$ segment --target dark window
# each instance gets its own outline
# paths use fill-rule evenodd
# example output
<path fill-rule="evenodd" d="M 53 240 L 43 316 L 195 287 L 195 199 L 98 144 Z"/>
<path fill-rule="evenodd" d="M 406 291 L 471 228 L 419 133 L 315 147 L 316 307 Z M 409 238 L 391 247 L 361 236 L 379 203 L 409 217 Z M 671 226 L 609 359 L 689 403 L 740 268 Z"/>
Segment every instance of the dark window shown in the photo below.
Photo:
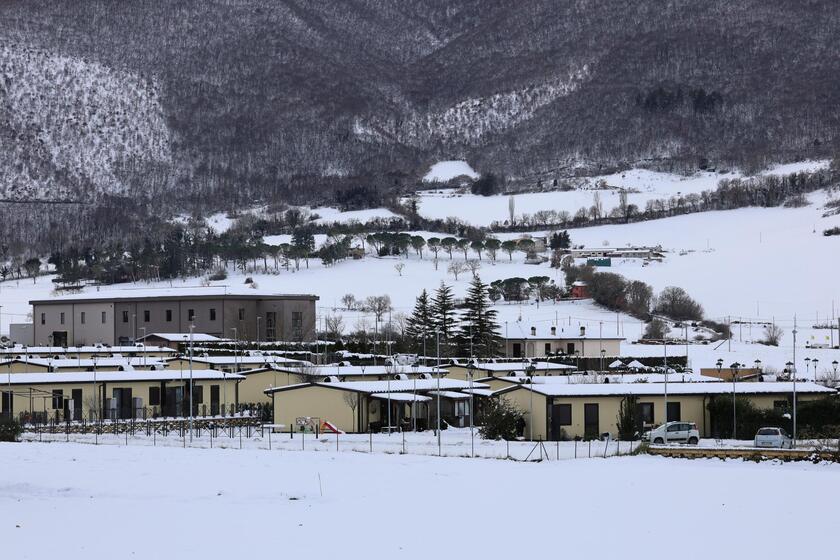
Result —
<path fill-rule="evenodd" d="M 150 310 L 144 310 L 144 322 L 150 322 Z"/>
<path fill-rule="evenodd" d="M 638 413 L 639 419 L 642 423 L 647 424 L 654 424 L 654 403 L 638 403 Z"/>
<path fill-rule="evenodd" d="M 107 322 L 107 315 L 105 311 L 102 311 L 101 314 L 101 323 L 104 324 Z"/>
<path fill-rule="evenodd" d="M 245 318 L 245 309 L 243 308 L 239 308 L 238 311 L 238 317 L 240 321 L 244 320 Z"/>
<path fill-rule="evenodd" d="M 64 408 L 63 401 L 63 390 L 52 390 L 52 409 L 56 410 Z"/>
<path fill-rule="evenodd" d="M 82 311 L 80 314 L 80 322 L 81 324 L 85 324 L 86 320 L 86 312 Z"/>
<path fill-rule="evenodd" d="M 60 314 L 60 324 L 65 324 L 65 314 L 66 313 L 62 312 Z"/>
<path fill-rule="evenodd" d="M 125 311 L 122 311 L 122 322 L 124 323 L 128 323 L 129 321 L 129 315 L 127 310 L 123 310 Z"/>
<path fill-rule="evenodd" d="M 195 316 L 195 312 L 194 309 L 188 309 L 188 314 L 187 312 L 188 317 L 188 321 L 193 321 Z"/>
<path fill-rule="evenodd" d="M 572 424 L 572 404 L 555 404 L 553 412 L 557 419 L 558 425 L 568 426 Z"/>
<path fill-rule="evenodd" d="M 302 338 L 303 321 L 302 316 L 302 312 L 292 312 L 292 329 L 294 337 L 299 339 Z"/>
<path fill-rule="evenodd" d="M 681 420 L 681 408 L 679 402 L 667 402 L 667 417 L 666 421 L 668 422 Z"/>
<path fill-rule="evenodd" d="M 573 343 L 567 343 L 567 347 L 566 352 L 569 355 L 574 355 L 575 353 L 575 344 Z"/>
<path fill-rule="evenodd" d="M 193 386 L 193 403 L 194 405 L 203 403 L 203 386 Z"/>
<path fill-rule="evenodd" d="M 40 316 L 41 324 L 44 325 L 45 325 L 45 313 L 41 313 L 41 318 Z"/>
<path fill-rule="evenodd" d="M 522 355 L 521 344 L 519 343 L 513 343 L 512 348 L 513 357 L 521 357 Z"/>
<path fill-rule="evenodd" d="M 172 311 L 171 309 L 167 309 L 165 312 L 165 319 L 167 322 L 171 322 L 172 320 Z"/>
<path fill-rule="evenodd" d="M 545 350 L 544 352 L 546 355 L 551 354 L 551 343 L 545 343 Z"/>
<path fill-rule="evenodd" d="M 160 406 L 160 387 L 155 386 L 153 387 L 149 387 L 149 406 Z"/>
<path fill-rule="evenodd" d="M 216 319 L 216 309 L 214 308 L 210 308 L 209 313 L 210 319 L 211 321 L 215 321 Z"/>

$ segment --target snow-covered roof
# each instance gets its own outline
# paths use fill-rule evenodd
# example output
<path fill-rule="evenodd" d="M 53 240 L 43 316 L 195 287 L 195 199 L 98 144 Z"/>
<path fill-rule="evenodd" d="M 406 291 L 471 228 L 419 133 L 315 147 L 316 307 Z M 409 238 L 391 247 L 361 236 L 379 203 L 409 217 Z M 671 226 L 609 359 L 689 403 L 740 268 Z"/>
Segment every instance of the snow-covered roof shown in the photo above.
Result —
<path fill-rule="evenodd" d="M 24 355 L 24 352 L 29 355 L 38 354 L 51 354 L 55 355 L 85 353 L 106 353 L 108 354 L 154 352 L 174 353 L 173 349 L 167 347 L 153 346 L 145 346 L 138 344 L 139 345 L 113 346 L 100 345 L 60 347 L 62 346 L 27 346 L 17 345 L 7 348 L 0 348 L 0 354 L 16 354 Z"/>
<path fill-rule="evenodd" d="M 613 369 L 626 367 L 625 366 L 625 364 L 620 360 L 616 360 L 612 362 L 611 362 L 608 367 Z"/>
<path fill-rule="evenodd" d="M 132 370 L 130 371 L 67 372 L 39 373 L 17 373 L 2 376 L 2 382 L 17 385 L 72 383 L 112 382 L 141 381 L 187 381 L 190 373 L 184 372 L 183 376 L 176 370 Z M 192 380 L 214 380 L 218 379 L 237 380 L 244 379 L 244 376 L 212 370 L 201 369 L 192 371 Z"/>
<path fill-rule="evenodd" d="M 621 374 L 611 373 L 604 374 L 595 373 L 564 376 L 535 376 L 531 378 L 534 384 L 559 383 L 575 384 L 586 383 L 662 383 L 666 381 L 664 373 Z M 668 373 L 667 383 L 711 382 L 717 383 L 723 381 L 719 378 L 693 373 L 675 373 Z M 529 378 L 524 377 L 520 378 L 509 378 L 513 380 L 521 379 L 526 382 Z"/>
<path fill-rule="evenodd" d="M 585 384 L 547 383 L 545 384 L 523 384 L 501 389 L 496 393 L 502 393 L 519 389 L 531 390 L 542 395 L 559 397 L 568 396 L 591 396 L 664 395 L 664 384 L 656 383 L 591 383 Z M 731 394 L 733 390 L 733 383 L 667 383 L 668 395 L 688 395 Z M 749 382 L 734 385 L 736 394 L 789 394 L 793 392 L 793 382 Z M 797 393 L 815 393 L 834 394 L 835 390 L 810 382 L 799 382 L 796 387 Z"/>
<path fill-rule="evenodd" d="M 468 394 L 472 394 L 478 396 L 489 397 L 493 395 L 494 391 L 490 389 L 476 388 L 471 389 L 462 389 L 461 391 Z"/>
<path fill-rule="evenodd" d="M 85 292 L 55 297 L 44 300 L 31 300 L 29 304 L 54 304 L 64 302 L 126 300 L 151 299 L 193 299 L 213 297 L 226 298 L 281 299 L 317 299 L 317 296 L 309 294 L 285 294 L 262 292 L 253 289 L 227 286 L 208 286 L 210 287 L 158 288 L 120 289 L 101 290 L 93 292 Z"/>
<path fill-rule="evenodd" d="M 524 372 L 527 367 L 532 366 L 538 371 L 548 371 L 571 370 L 577 369 L 574 366 L 563 364 L 548 362 L 485 362 L 483 363 L 475 363 L 471 368 L 477 370 L 495 372 Z M 461 364 L 453 364 L 459 367 L 469 367 Z"/>
<path fill-rule="evenodd" d="M 422 395 L 415 395 L 411 393 L 393 393 L 374 393 L 370 394 L 371 397 L 381 399 L 389 399 L 393 401 L 406 402 L 413 402 L 411 401 L 423 402 L 432 400 L 430 397 Z"/>
<path fill-rule="evenodd" d="M 471 395 L 460 392 L 454 391 L 446 391 L 443 390 L 439 391 L 431 391 L 426 394 L 433 396 L 433 397 L 439 395 L 443 398 L 453 399 L 458 400 L 469 399 Z"/>
<path fill-rule="evenodd" d="M 298 360 L 277 356 L 259 355 L 261 356 L 245 355 L 221 355 L 217 356 L 193 356 L 193 362 L 217 365 L 256 364 L 269 364 L 289 366 L 300 365 L 309 365 L 309 362 L 302 360 Z M 186 355 L 178 358 L 188 360 L 190 356 Z"/>
<path fill-rule="evenodd" d="M 64 358 L 56 359 L 27 357 L 29 358 L 0 361 L 0 370 L 5 365 L 11 363 L 21 363 L 60 369 L 62 368 L 83 367 L 111 368 L 116 367 L 148 367 L 165 368 L 165 362 L 154 358 L 145 358 L 141 356 L 134 356 L 132 357 L 108 357 L 86 358 L 77 359 L 75 358 Z"/>
<path fill-rule="evenodd" d="M 151 333 L 138 339 L 138 340 L 142 340 L 153 337 L 162 339 L 171 342 L 189 342 L 191 339 L 193 343 L 222 342 L 230 342 L 231 339 L 217 337 L 206 333 L 194 333 L 191 335 L 188 333 L 159 333 Z"/>
<path fill-rule="evenodd" d="M 267 389 L 265 393 L 270 393 L 298 389 L 303 387 L 316 386 L 341 389 L 366 393 L 408 392 L 437 390 L 438 386 L 443 390 L 457 390 L 469 388 L 470 382 L 446 378 L 438 379 L 423 379 L 380 381 L 319 382 L 313 383 L 304 383 Z M 488 388 L 487 385 L 473 382 L 472 387 L 477 388 Z"/>
<path fill-rule="evenodd" d="M 649 369 L 649 368 L 637 360 L 633 360 L 628 364 L 627 365 L 628 368 L 633 369 Z"/>
<path fill-rule="evenodd" d="M 415 367 L 402 365 L 388 366 L 349 366 L 327 365 L 325 366 L 308 366 L 303 369 L 291 367 L 289 368 L 276 368 L 287 370 L 293 373 L 320 377 L 335 376 L 380 376 L 405 374 L 409 376 L 424 374 L 437 375 L 439 371 L 442 376 L 448 375 L 447 369 L 427 366 L 419 366 Z"/>

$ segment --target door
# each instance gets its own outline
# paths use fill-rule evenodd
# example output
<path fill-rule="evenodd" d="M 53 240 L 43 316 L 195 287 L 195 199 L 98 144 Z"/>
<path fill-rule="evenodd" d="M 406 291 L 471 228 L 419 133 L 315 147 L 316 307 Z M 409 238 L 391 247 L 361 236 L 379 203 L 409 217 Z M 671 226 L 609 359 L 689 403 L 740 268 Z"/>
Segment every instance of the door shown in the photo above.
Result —
<path fill-rule="evenodd" d="M 182 416 L 183 408 L 183 398 L 184 392 L 183 387 L 179 386 L 177 387 L 167 387 L 165 393 L 165 399 L 163 407 L 165 417 L 166 416 L 173 417 Z"/>
<path fill-rule="evenodd" d="M 68 343 L 68 335 L 67 331 L 53 331 L 52 336 L 52 342 L 53 346 L 60 347 L 67 347 Z"/>
<path fill-rule="evenodd" d="M 266 312 L 266 322 L 265 326 L 266 330 L 266 341 L 272 342 L 276 340 L 276 312 L 272 311 L 270 312 Z"/>
<path fill-rule="evenodd" d="M 669 443 L 670 442 L 679 441 L 686 441 L 688 437 L 688 431 L 689 425 L 685 423 L 676 423 L 667 427 L 667 433 Z"/>
<path fill-rule="evenodd" d="M 586 403 L 584 406 L 584 431 L 586 439 L 596 439 L 600 436 L 599 423 L 599 405 L 596 403 Z"/>
<path fill-rule="evenodd" d="M 2 418 L 11 418 L 13 411 L 13 391 L 2 391 Z"/>
<path fill-rule="evenodd" d="M 82 417 L 82 389 L 72 389 L 71 396 L 73 403 L 73 421 L 81 421 Z"/>
<path fill-rule="evenodd" d="M 522 357 L 522 347 L 520 343 L 513 343 L 512 346 L 512 351 L 513 357 Z"/>
<path fill-rule="evenodd" d="M 117 418 L 120 419 L 128 419 L 132 418 L 132 388 L 114 388 L 112 394 L 116 402 Z"/>
<path fill-rule="evenodd" d="M 569 342 L 566 346 L 566 354 L 574 356 L 575 352 L 575 343 Z"/>
<path fill-rule="evenodd" d="M 211 385 L 210 390 L 210 399 L 211 403 L 210 410 L 210 414 L 213 416 L 219 415 L 220 411 L 220 385 Z"/>
<path fill-rule="evenodd" d="M 677 402 L 667 402 L 667 415 L 666 422 L 677 422 L 681 421 L 681 403 Z"/>
<path fill-rule="evenodd" d="M 551 439 L 554 441 L 559 441 L 568 435 L 564 433 L 565 427 L 571 425 L 571 418 L 572 414 L 571 410 L 572 404 L 553 404 L 551 410 Z"/>

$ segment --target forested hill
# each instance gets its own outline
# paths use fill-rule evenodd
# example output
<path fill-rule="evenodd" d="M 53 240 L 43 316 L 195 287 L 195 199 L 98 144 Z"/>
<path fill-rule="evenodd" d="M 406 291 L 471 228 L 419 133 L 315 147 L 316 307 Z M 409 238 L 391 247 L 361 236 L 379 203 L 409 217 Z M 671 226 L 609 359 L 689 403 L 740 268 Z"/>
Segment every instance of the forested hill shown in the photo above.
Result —
<path fill-rule="evenodd" d="M 524 181 L 631 163 L 688 171 L 703 166 L 738 166 L 748 169 L 771 162 L 835 155 L 840 127 L 840 3 L 832 0 L 618 0 L 604 1 L 307 0 L 5 0 L 0 7 L 0 199 L 75 199 L 102 195 L 164 197 L 219 207 L 258 200 L 319 201 L 349 187 L 372 186 L 383 192 L 412 184 L 421 170 L 439 158 L 466 158 L 478 169 Z"/>

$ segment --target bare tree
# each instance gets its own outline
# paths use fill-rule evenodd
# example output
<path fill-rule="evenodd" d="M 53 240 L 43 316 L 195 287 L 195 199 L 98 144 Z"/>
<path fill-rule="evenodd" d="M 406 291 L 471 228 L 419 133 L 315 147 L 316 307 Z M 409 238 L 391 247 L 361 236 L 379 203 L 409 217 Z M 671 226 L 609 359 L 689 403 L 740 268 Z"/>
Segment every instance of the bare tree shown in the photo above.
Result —
<path fill-rule="evenodd" d="M 342 296 L 341 300 L 343 305 L 346 310 L 354 310 L 357 306 L 357 302 L 355 296 L 349 293 Z"/>
<path fill-rule="evenodd" d="M 343 399 L 345 403 L 350 408 L 353 415 L 354 430 L 358 431 L 356 416 L 355 411 L 358 405 L 359 399 L 357 392 L 347 391 L 343 391 Z"/>
<path fill-rule="evenodd" d="M 398 263 L 394 265 L 394 267 L 397 271 L 400 277 L 401 275 L 402 277 L 402 270 L 403 270 L 405 266 L 404 263 Z"/>
<path fill-rule="evenodd" d="M 784 333 L 783 329 L 774 323 L 773 324 L 767 325 L 764 330 L 764 338 L 761 343 L 771 346 L 778 346 Z"/>
<path fill-rule="evenodd" d="M 458 275 L 466 270 L 466 264 L 461 261 L 451 261 L 448 267 L 448 272 L 454 275 L 456 282 L 458 279 Z"/>
<path fill-rule="evenodd" d="M 481 264 L 479 260 L 471 259 L 466 262 L 466 266 L 472 274 L 473 278 L 476 278 L 478 270 L 481 268 Z"/>
<path fill-rule="evenodd" d="M 343 334 L 345 327 L 343 319 L 340 315 L 327 315 L 324 319 L 325 330 L 328 336 L 333 340 L 338 340 Z"/>

